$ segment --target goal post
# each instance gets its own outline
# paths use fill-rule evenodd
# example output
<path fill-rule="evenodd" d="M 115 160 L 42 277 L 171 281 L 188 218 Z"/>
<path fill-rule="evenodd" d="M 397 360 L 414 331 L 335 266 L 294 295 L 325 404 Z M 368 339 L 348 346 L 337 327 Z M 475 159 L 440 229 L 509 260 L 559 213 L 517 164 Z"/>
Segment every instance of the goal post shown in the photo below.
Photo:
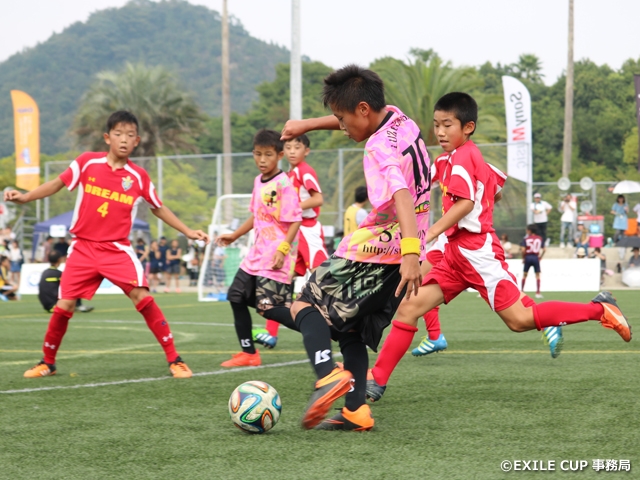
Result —
<path fill-rule="evenodd" d="M 214 241 L 215 237 L 224 233 L 230 233 L 234 231 L 249 218 L 250 214 L 249 208 L 252 194 L 232 194 L 222 196 L 217 200 L 208 230 L 211 241 L 205 248 L 204 256 L 198 279 L 198 302 L 226 300 L 227 291 L 244 257 L 253 243 L 253 230 L 243 236 L 227 247 L 218 247 Z"/>

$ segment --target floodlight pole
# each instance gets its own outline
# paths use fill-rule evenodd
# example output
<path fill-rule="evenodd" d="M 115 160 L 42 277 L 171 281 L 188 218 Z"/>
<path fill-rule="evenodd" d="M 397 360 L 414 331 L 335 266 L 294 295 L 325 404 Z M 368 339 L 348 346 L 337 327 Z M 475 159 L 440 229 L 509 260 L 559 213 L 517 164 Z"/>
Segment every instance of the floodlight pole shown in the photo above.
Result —
<path fill-rule="evenodd" d="M 569 0 L 568 44 L 568 58 L 566 76 L 565 101 L 564 135 L 563 140 L 563 153 L 562 176 L 567 178 L 571 170 L 572 144 L 573 99 L 574 93 L 573 89 L 574 77 L 574 12 L 574 0 Z"/>
<path fill-rule="evenodd" d="M 224 194 L 233 194 L 232 177 L 232 160 L 231 127 L 230 116 L 231 112 L 230 103 L 230 88 L 229 65 L 229 34 L 227 4 L 227 0 L 223 0 L 222 11 L 222 54 L 221 58 L 222 64 L 222 119 L 223 141 L 224 167 L 223 165 L 224 175 Z"/>
<path fill-rule="evenodd" d="M 297 120 L 302 119 L 302 75 L 301 52 L 300 4 L 300 0 L 292 0 L 291 46 L 290 63 L 290 113 L 289 118 Z"/>

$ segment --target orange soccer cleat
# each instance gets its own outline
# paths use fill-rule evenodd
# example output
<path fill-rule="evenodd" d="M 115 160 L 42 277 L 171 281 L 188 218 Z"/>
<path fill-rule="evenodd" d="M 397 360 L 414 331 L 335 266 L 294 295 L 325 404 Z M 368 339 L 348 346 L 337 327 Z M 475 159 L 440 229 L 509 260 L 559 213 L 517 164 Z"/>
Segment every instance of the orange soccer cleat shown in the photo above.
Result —
<path fill-rule="evenodd" d="M 334 401 L 344 395 L 350 390 L 353 379 L 351 372 L 336 367 L 330 374 L 317 381 L 315 385 L 315 390 L 312 395 L 301 422 L 303 428 L 308 429 L 314 428 L 317 425 L 326 417 Z"/>
<path fill-rule="evenodd" d="M 369 406 L 364 404 L 355 411 L 349 411 L 346 407 L 341 409 L 339 413 L 332 417 L 325 420 L 314 428 L 318 430 L 334 430 L 357 431 L 367 431 L 372 429 L 375 423 Z"/>
<path fill-rule="evenodd" d="M 192 378 L 192 372 L 186 364 L 185 361 L 184 363 L 179 355 L 174 361 L 169 364 L 169 368 L 171 373 L 174 378 Z"/>
<path fill-rule="evenodd" d="M 631 332 L 631 327 L 626 317 L 622 313 L 611 293 L 607 291 L 602 291 L 591 301 L 593 302 L 602 304 L 604 311 L 600 320 L 603 327 L 615 330 L 626 342 L 630 342 L 632 337 Z"/>
<path fill-rule="evenodd" d="M 256 366 L 261 366 L 261 361 L 259 352 L 256 350 L 255 354 L 250 354 L 245 352 L 241 352 L 237 354 L 233 355 L 231 359 L 226 361 L 221 364 L 222 367 L 233 367 Z"/>
<path fill-rule="evenodd" d="M 24 375 L 25 378 L 35 378 L 56 375 L 56 366 L 53 364 L 46 364 L 43 359 L 36 365 L 25 372 Z"/>

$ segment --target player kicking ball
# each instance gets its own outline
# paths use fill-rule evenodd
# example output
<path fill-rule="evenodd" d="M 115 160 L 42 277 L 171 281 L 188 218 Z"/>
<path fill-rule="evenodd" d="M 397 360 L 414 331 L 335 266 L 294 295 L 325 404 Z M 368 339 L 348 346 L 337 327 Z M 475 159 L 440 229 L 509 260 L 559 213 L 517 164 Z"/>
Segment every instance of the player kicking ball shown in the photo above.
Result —
<path fill-rule="evenodd" d="M 162 204 L 146 171 L 130 161 L 129 156 L 140 142 L 137 119 L 131 112 L 117 111 L 108 118 L 104 139 L 109 148 L 108 153 L 87 152 L 81 155 L 58 177 L 27 193 L 12 190 L 4 193 L 4 200 L 22 204 L 51 196 L 66 186 L 71 191 L 78 189 L 74 219 L 70 228 L 73 240 L 69 249 L 65 271 L 60 283 L 59 297 L 50 320 L 43 344 L 44 357 L 40 363 L 25 372 L 25 378 L 45 377 L 56 374 L 56 355 L 74 312 L 77 298 L 91 299 L 104 278 L 121 288 L 131 300 L 164 350 L 171 374 L 176 378 L 190 378 L 192 373 L 175 349 L 172 333 L 162 312 L 150 294 L 144 271 L 128 239 L 139 202 L 144 201 L 149 205 L 153 214 L 190 239 L 209 241 L 208 235 L 201 231 L 190 229 Z"/>

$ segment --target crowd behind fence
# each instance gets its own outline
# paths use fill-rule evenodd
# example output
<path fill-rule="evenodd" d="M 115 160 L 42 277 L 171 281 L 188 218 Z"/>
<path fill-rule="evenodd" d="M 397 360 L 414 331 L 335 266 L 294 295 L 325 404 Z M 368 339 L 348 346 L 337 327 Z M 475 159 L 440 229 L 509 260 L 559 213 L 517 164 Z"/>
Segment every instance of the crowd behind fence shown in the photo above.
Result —
<path fill-rule="evenodd" d="M 191 226 L 205 229 L 210 222 L 216 199 L 225 192 L 223 173 L 224 156 L 220 154 L 204 154 L 200 155 L 181 155 L 131 159 L 148 171 L 160 197 L 184 222 Z M 320 219 L 322 224 L 335 226 L 337 231 L 342 230 L 342 220 L 344 211 L 354 200 L 355 187 L 365 184 L 362 166 L 362 149 L 337 149 L 333 150 L 312 150 L 306 160 L 317 171 L 324 198 Z M 512 241 L 519 240 L 524 235 L 529 205 L 527 198 L 526 184 L 512 179 L 507 181 L 502 200 L 495 206 L 494 227 L 499 234 L 507 233 Z M 612 182 L 595 182 L 591 191 L 583 192 L 577 183 L 572 184 L 569 192 L 578 195 L 578 206 L 586 198 L 594 204 L 591 213 L 605 215 L 605 236 L 613 236 L 613 231 L 607 216 L 616 197 L 607 191 Z M 251 194 L 254 178 L 258 173 L 251 153 L 232 153 L 232 194 Z M 566 193 L 559 190 L 556 183 L 533 182 L 533 192 L 540 192 L 545 200 L 553 206 L 549 218 L 548 235 L 553 243 L 558 243 L 560 224 L 559 201 Z M 56 195 L 44 201 L 44 220 L 74 209 L 76 193 L 63 190 Z M 479 147 L 486 161 L 505 171 L 507 170 L 507 144 L 480 144 Z M 151 224 L 151 237 L 157 238 L 165 233 L 161 222 L 151 215 L 147 209 L 141 209 L 137 216 Z M 55 177 L 65 170 L 71 161 L 55 161 L 45 164 L 45 182 Z M 442 205 L 438 186 L 434 184 L 431 202 L 432 222 L 440 218 Z M 441 152 L 440 147 L 428 147 L 432 162 Z M 637 202 L 632 194 L 629 202 L 631 207 Z M 282 169 L 287 169 L 286 159 L 282 159 Z"/>

